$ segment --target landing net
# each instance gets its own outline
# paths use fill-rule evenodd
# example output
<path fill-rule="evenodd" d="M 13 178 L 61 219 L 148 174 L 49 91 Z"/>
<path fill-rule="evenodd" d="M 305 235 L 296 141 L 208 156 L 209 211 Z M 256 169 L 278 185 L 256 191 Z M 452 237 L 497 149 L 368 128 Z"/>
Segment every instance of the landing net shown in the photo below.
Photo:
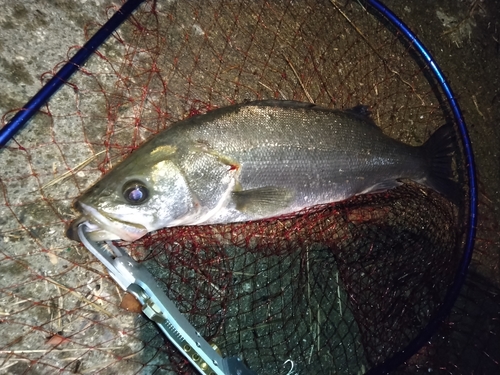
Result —
<path fill-rule="evenodd" d="M 1 156 L 2 219 L 0 254 L 0 286 L 2 334 L 0 341 L 0 370 L 15 374 L 194 374 L 193 369 L 150 323 L 134 310 L 134 305 L 109 278 L 102 265 L 82 247 L 64 237 L 65 228 L 73 218 L 70 208 L 71 201 L 148 138 L 177 121 L 216 108 L 248 100 L 272 98 L 303 101 L 341 110 L 361 104 L 369 105 L 375 122 L 391 137 L 420 146 L 437 127 L 454 119 L 438 85 L 410 45 L 387 25 L 355 1 L 342 6 L 334 2 L 189 2 L 147 2 L 100 50 L 32 123 L 30 132 L 24 133 Z M 161 230 L 134 243 L 122 244 L 156 276 L 171 299 L 208 341 L 217 345 L 224 355 L 239 355 L 257 374 L 362 374 L 403 350 L 420 333 L 439 308 L 457 272 L 464 245 L 467 216 L 467 171 L 461 147 L 457 142 L 456 179 L 464 188 L 464 200 L 455 205 L 431 190 L 409 182 L 388 192 L 358 197 L 337 204 L 318 207 L 281 219 L 221 226 L 184 227 Z M 498 312 L 488 309 L 498 297 L 483 279 L 477 278 L 466 289 L 443 332 L 401 368 L 403 374 L 442 368 L 464 374 L 497 367 L 493 345 L 483 342 L 496 331 L 488 325 Z M 485 323 L 478 333 L 473 324 L 463 319 L 466 314 Z M 466 353 L 495 360 L 465 361 Z M 473 331 L 481 339 L 471 346 L 468 339 Z M 464 303 L 480 294 L 482 302 Z M 454 322 L 460 322 L 465 331 L 456 330 Z"/>

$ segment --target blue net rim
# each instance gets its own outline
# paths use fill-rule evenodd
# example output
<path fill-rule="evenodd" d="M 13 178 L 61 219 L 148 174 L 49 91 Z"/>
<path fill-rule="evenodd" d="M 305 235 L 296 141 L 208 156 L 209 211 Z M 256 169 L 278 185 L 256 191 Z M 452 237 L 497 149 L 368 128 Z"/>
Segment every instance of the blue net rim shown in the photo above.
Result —
<path fill-rule="evenodd" d="M 455 278 L 446 295 L 441 306 L 426 326 L 405 348 L 382 363 L 372 368 L 365 373 L 371 375 L 380 374 L 385 374 L 395 370 L 417 352 L 421 347 L 425 345 L 450 313 L 455 302 L 465 281 L 473 250 L 477 221 L 477 183 L 475 166 L 471 143 L 463 116 L 453 93 L 444 75 L 436 62 L 424 45 L 406 25 L 390 10 L 378 0 L 365 0 L 369 10 L 383 17 L 403 35 L 423 60 L 431 73 L 436 79 L 444 94 L 449 105 L 459 133 L 463 148 L 468 179 L 469 198 L 468 207 L 468 222 L 466 228 L 464 249 Z"/>

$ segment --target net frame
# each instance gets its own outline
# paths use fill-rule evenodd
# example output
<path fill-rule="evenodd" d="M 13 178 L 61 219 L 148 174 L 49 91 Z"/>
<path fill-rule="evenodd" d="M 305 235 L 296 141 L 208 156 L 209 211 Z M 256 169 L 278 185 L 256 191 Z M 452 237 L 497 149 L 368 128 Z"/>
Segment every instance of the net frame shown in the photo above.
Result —
<path fill-rule="evenodd" d="M 193 109 L 191 113 L 197 113 L 198 111 L 198 109 L 194 108 L 196 109 Z M 207 108 L 203 108 L 203 102 L 202 104 L 202 109 L 201 111 L 207 110 L 205 109 Z M 130 148 L 132 148 L 136 147 L 135 145 Z"/>

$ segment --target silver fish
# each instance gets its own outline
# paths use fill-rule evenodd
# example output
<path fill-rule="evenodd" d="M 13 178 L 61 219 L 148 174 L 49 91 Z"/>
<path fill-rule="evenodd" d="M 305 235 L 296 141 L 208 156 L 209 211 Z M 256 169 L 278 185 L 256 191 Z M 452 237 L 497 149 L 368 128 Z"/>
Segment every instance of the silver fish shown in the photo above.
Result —
<path fill-rule="evenodd" d="M 83 215 L 73 223 L 72 228 L 83 221 L 88 221 L 93 230 L 90 237 L 95 240 L 118 239 L 133 241 L 154 230 L 174 226 L 238 222 L 272 217 L 298 211 L 311 206 L 343 200 L 354 195 L 386 190 L 401 184 L 400 179 L 409 179 L 428 186 L 448 196 L 454 187 L 452 179 L 453 127 L 445 125 L 436 131 L 423 146 L 417 147 L 404 144 L 385 135 L 363 111 L 361 106 L 356 110 L 342 111 L 327 109 L 302 102 L 267 100 L 245 103 L 218 109 L 179 122 L 150 139 L 102 178 L 75 201 L 74 208 Z"/>

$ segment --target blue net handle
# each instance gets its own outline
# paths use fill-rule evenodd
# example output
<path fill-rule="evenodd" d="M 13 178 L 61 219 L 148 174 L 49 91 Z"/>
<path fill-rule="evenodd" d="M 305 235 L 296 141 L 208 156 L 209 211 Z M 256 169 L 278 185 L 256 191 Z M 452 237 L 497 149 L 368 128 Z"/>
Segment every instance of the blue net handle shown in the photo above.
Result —
<path fill-rule="evenodd" d="M 395 26 L 407 39 L 425 61 L 441 87 L 448 101 L 458 128 L 464 149 L 466 166 L 468 174 L 469 200 L 469 219 L 464 250 L 457 274 L 452 285 L 448 291 L 440 308 L 425 328 L 402 350 L 381 364 L 370 369 L 366 374 L 372 375 L 385 374 L 397 369 L 402 363 L 406 361 L 428 342 L 431 337 L 439 328 L 442 323 L 450 313 L 464 283 L 472 256 L 477 222 L 477 187 L 475 166 L 471 143 L 460 109 L 452 91 L 443 74 L 436 62 L 422 43 L 400 19 L 378 0 L 366 0 L 367 4 L 377 11 Z"/>
<path fill-rule="evenodd" d="M 104 42 L 129 16 L 144 0 L 128 0 L 88 41 L 54 76 L 50 81 L 45 84 L 22 109 L 17 112 L 14 116 L 4 127 L 0 129 L 0 149 L 2 149 L 31 118 L 61 87 L 88 59 Z"/>

